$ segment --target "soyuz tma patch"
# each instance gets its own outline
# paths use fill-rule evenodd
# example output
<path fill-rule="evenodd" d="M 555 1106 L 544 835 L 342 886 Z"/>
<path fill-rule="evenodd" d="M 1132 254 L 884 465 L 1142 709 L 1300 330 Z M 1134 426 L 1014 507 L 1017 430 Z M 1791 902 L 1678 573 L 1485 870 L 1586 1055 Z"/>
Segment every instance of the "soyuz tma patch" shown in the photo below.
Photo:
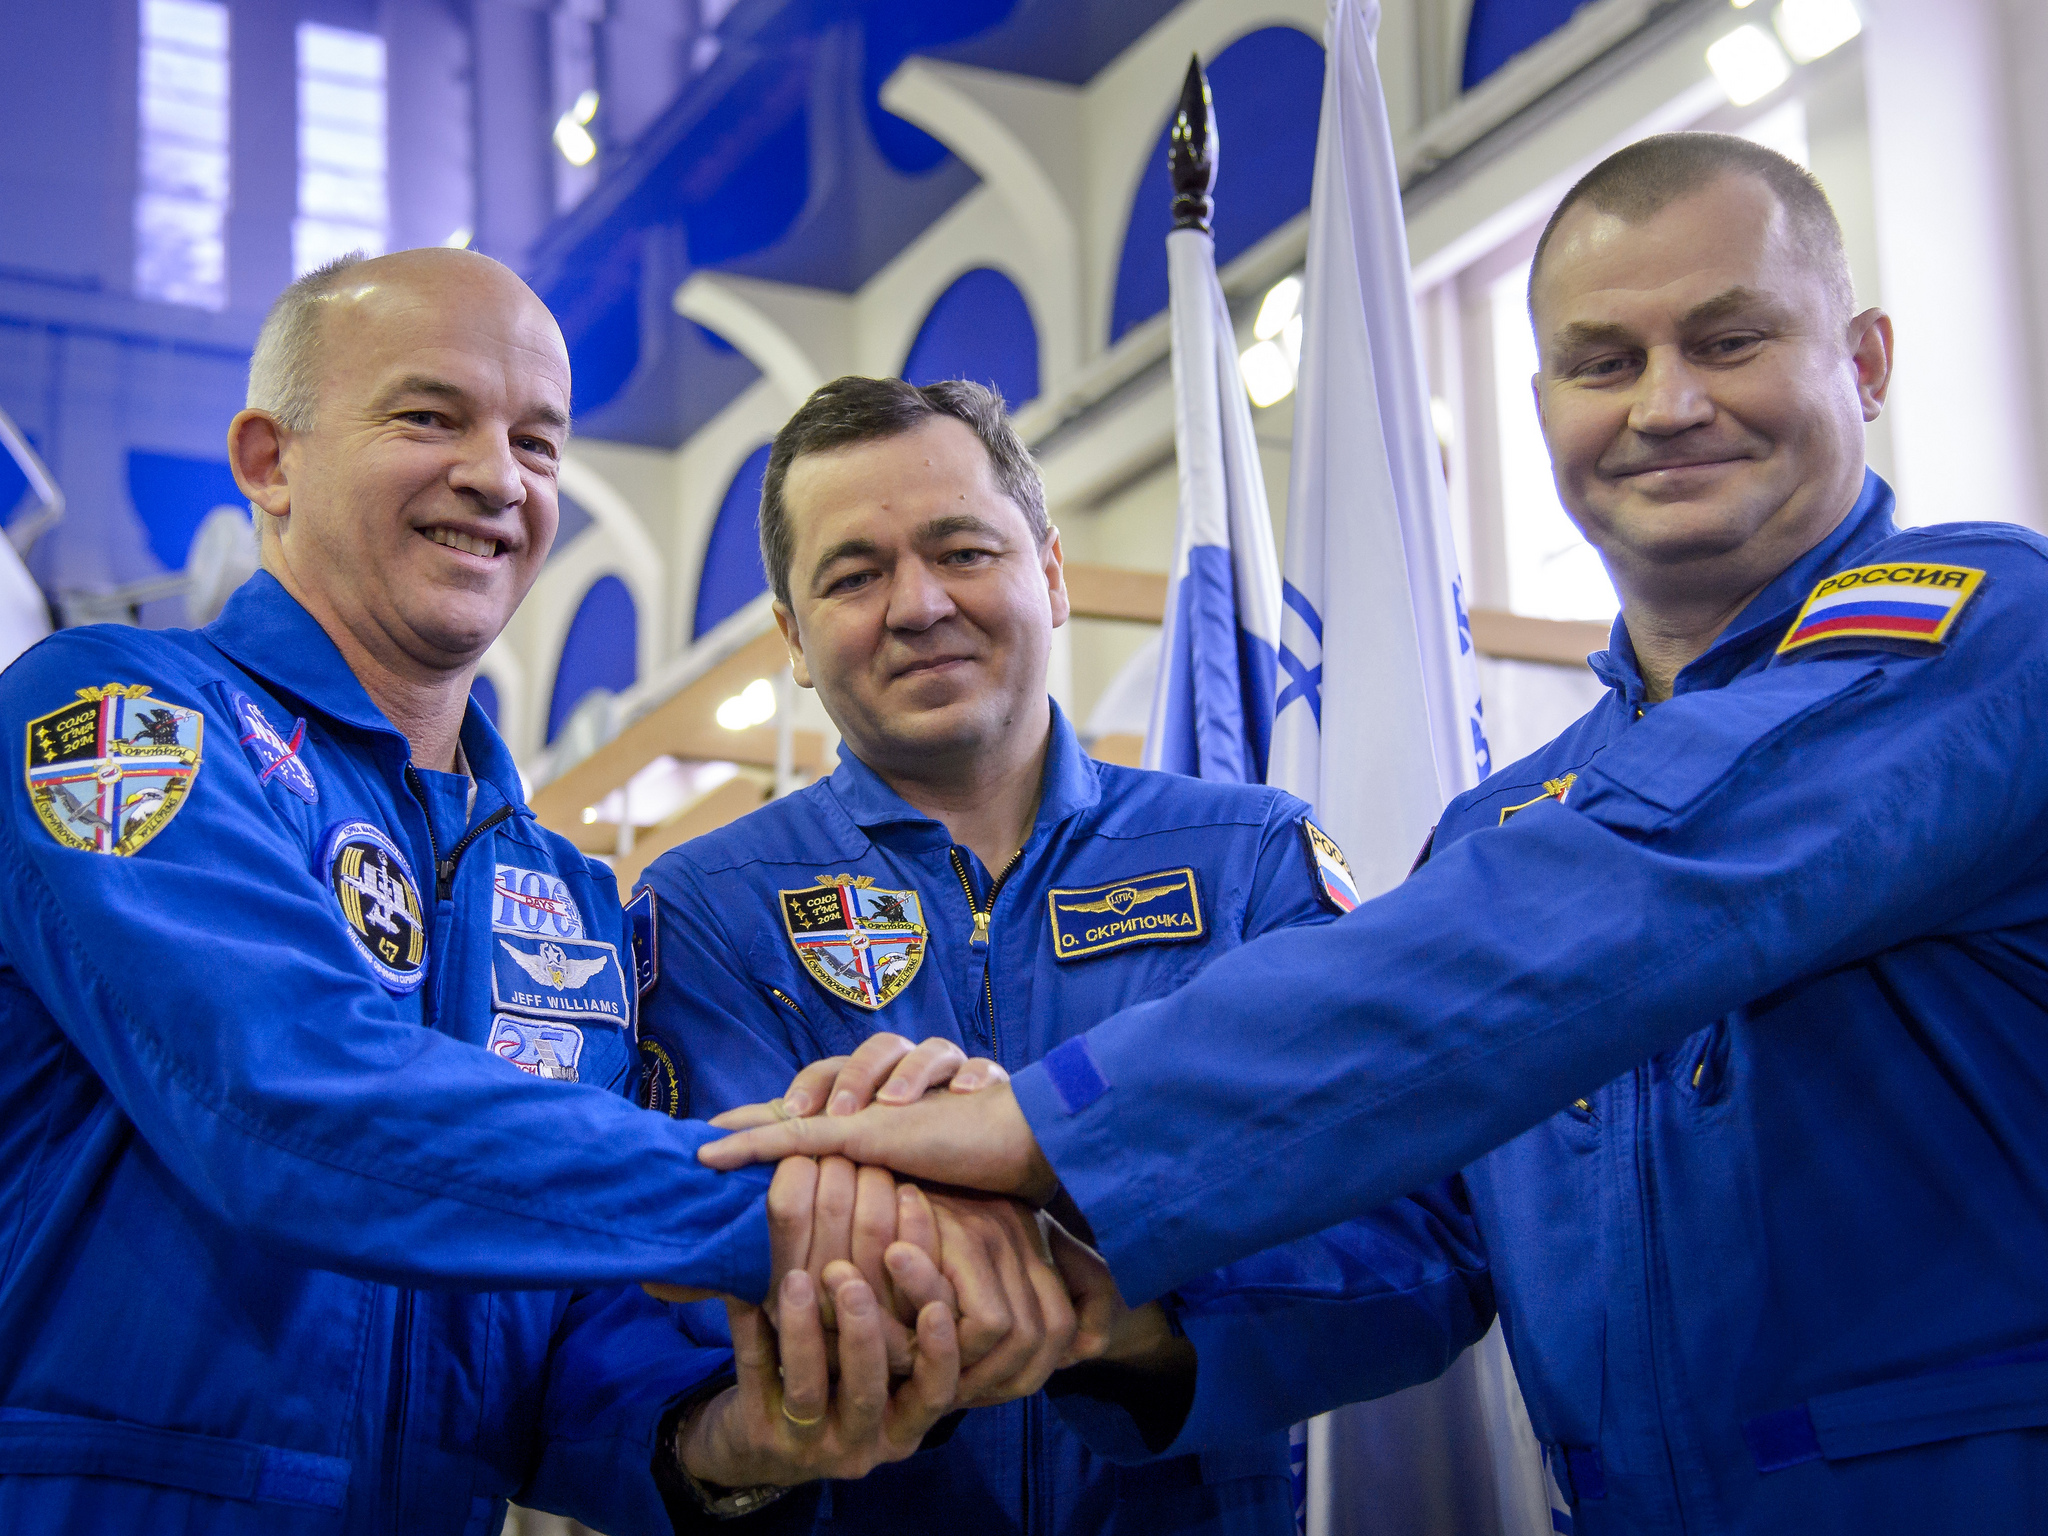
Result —
<path fill-rule="evenodd" d="M 777 892 L 790 943 L 810 976 L 834 995 L 865 1009 L 879 1010 L 906 989 L 920 967 L 929 941 L 918 892 L 875 887 L 870 876 L 822 875 L 817 886 Z"/>
<path fill-rule="evenodd" d="M 318 803 L 320 793 L 302 753 L 307 723 L 303 718 L 295 719 L 289 740 L 274 727 L 254 700 L 239 691 L 227 690 L 227 698 L 240 732 L 239 739 L 256 766 L 259 784 L 277 783 L 309 806 Z"/>
<path fill-rule="evenodd" d="M 1305 816 L 1299 824 L 1312 882 L 1321 900 L 1333 910 L 1341 914 L 1354 910 L 1360 902 L 1355 880 L 1338 844 Z"/>
<path fill-rule="evenodd" d="M 1183 866 L 1092 887 L 1049 890 L 1048 899 L 1056 958 L 1063 961 L 1089 957 L 1132 944 L 1190 940 L 1202 937 L 1205 931 L 1194 871 Z"/>
<path fill-rule="evenodd" d="M 427 936 L 420 897 L 408 862 L 393 841 L 375 823 L 349 819 L 332 826 L 324 838 L 320 860 L 351 937 L 386 989 L 401 996 L 419 988 L 426 975 Z"/>
<path fill-rule="evenodd" d="M 1806 647 L 1839 644 L 1846 648 L 1879 648 L 1922 654 L 1940 649 L 1964 606 L 1980 587 L 1986 574 L 1980 569 L 1911 563 L 1892 563 L 1857 568 L 1830 575 L 1816 586 L 1776 650 L 1781 656 Z"/>
<path fill-rule="evenodd" d="M 125 856 L 134 854 L 167 825 L 183 804 L 201 763 L 202 713 L 153 699 L 149 685 L 111 683 L 77 690 L 74 701 L 28 722 L 25 761 L 26 788 L 38 817 L 58 843 L 74 850 Z"/>

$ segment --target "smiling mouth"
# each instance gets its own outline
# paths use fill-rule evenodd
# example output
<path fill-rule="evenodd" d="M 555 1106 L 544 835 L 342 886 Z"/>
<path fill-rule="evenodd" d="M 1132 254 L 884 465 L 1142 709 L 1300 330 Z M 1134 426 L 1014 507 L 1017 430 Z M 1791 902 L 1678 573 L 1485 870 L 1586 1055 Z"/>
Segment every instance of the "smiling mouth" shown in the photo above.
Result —
<path fill-rule="evenodd" d="M 484 558 L 494 558 L 503 550 L 501 541 L 470 536 L 449 528 L 435 527 L 423 530 L 425 537 L 434 542 L 466 553 Z"/>
<path fill-rule="evenodd" d="M 923 675 L 951 666 L 968 662 L 972 658 L 961 656 L 948 656 L 915 662 L 901 669 L 896 675 L 901 679 Z"/>

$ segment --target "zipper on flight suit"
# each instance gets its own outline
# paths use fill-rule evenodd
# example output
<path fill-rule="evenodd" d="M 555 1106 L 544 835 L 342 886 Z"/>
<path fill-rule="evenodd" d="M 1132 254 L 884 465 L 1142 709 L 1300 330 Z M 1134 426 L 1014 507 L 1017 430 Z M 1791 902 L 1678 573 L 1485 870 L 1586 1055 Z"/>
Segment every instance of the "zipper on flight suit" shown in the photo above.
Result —
<path fill-rule="evenodd" d="M 467 848 L 483 834 L 511 817 L 514 808 L 509 804 L 503 806 L 465 833 L 452 848 L 445 859 L 440 856 L 433 831 L 431 811 L 423 785 L 413 764 L 408 762 L 404 771 L 408 788 L 420 805 L 425 817 L 430 856 L 433 860 L 437 902 L 451 900 L 457 864 Z"/>
<path fill-rule="evenodd" d="M 984 957 L 984 996 L 991 1058 L 1001 1061 L 992 986 L 992 946 L 990 936 L 990 924 L 994 905 L 1003 885 L 1022 857 L 1022 848 L 1013 855 L 993 881 L 985 907 L 978 904 L 966 864 L 957 846 L 951 850 L 951 861 L 968 900 L 973 922 L 969 946 L 982 950 Z"/>

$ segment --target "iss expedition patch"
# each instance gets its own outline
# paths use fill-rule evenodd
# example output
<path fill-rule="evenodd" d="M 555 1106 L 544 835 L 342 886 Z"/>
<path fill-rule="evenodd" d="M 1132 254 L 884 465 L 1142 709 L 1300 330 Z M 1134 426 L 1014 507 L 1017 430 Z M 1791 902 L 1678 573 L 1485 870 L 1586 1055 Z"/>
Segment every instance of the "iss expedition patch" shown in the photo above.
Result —
<path fill-rule="evenodd" d="M 409 994 L 420 986 L 426 975 L 427 937 L 420 898 L 409 864 L 394 842 L 373 822 L 349 820 L 335 824 L 324 837 L 320 860 L 351 937 L 384 986 L 396 995 Z"/>
<path fill-rule="evenodd" d="M 871 877 L 844 874 L 821 877 L 817 886 L 777 892 L 791 944 L 804 968 L 833 995 L 869 1010 L 879 1010 L 901 993 L 920 968 L 929 941 L 918 892 L 875 887 Z"/>
<path fill-rule="evenodd" d="M 496 1014 L 487 1048 L 495 1055 L 524 1071 L 543 1079 L 573 1082 L 579 1081 L 579 1064 L 585 1041 L 582 1030 L 573 1024 Z"/>
<path fill-rule="evenodd" d="M 1132 944 L 1199 939 L 1205 932 L 1194 871 L 1183 866 L 1092 887 L 1049 890 L 1048 899 L 1056 958 L 1061 961 L 1085 958 Z"/>
<path fill-rule="evenodd" d="M 1780 655 L 1827 643 L 1921 653 L 1940 649 L 1960 613 L 1985 580 L 1982 569 L 1893 562 L 1837 572 L 1818 583 L 1777 648 Z"/>
<path fill-rule="evenodd" d="M 202 713 L 152 698 L 149 685 L 111 683 L 77 690 L 75 700 L 28 722 L 25 764 L 26 787 L 37 816 L 59 844 L 77 851 L 131 856 L 167 825 L 184 803 L 201 763 Z"/>

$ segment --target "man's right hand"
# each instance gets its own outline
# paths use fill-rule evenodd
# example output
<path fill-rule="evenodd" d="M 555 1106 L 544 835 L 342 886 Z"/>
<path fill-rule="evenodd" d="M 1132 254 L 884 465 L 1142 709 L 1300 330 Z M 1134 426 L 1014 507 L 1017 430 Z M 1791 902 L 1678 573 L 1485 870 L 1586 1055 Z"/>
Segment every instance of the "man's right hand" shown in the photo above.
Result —
<path fill-rule="evenodd" d="M 779 1328 L 771 1325 L 763 1309 L 727 1300 L 737 1375 L 736 1384 L 700 1408 L 677 1431 L 676 1452 L 684 1468 L 701 1483 L 728 1488 L 795 1484 L 821 1478 L 854 1478 L 913 1453 L 939 1418 L 952 1408 L 960 1378 L 953 1314 L 942 1302 L 930 1302 L 918 1312 L 913 1373 L 892 1392 L 880 1305 L 850 1262 L 834 1261 L 823 1277 L 837 1316 L 837 1380 L 834 1384 L 819 1291 L 806 1270 L 792 1269 L 777 1290 Z"/>
<path fill-rule="evenodd" d="M 877 1164 L 914 1178 L 1012 1196 L 1039 1205 L 1053 1196 L 1058 1183 L 1005 1079 L 971 1092 L 934 1093 L 902 1106 L 881 1101 L 851 1114 L 793 1118 L 782 1100 L 733 1111 L 719 1118 L 726 1124 L 752 1127 L 698 1148 L 699 1161 L 720 1171 L 797 1156 L 840 1156 L 859 1164 Z"/>

